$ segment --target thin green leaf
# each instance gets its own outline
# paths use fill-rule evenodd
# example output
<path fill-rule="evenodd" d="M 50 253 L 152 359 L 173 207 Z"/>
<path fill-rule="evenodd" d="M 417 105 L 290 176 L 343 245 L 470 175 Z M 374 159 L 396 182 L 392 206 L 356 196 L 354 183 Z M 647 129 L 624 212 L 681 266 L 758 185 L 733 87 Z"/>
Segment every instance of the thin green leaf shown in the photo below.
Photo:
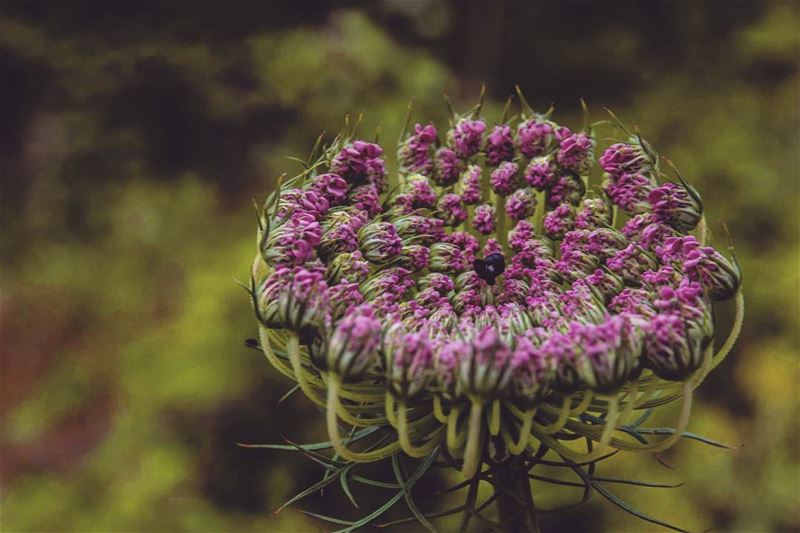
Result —
<path fill-rule="evenodd" d="M 643 423 L 651 416 L 654 411 L 654 408 L 649 408 L 635 421 L 631 424 L 626 425 L 625 427 L 637 428 Z"/>
<path fill-rule="evenodd" d="M 465 504 L 467 509 L 462 518 L 459 528 L 459 533 L 466 533 L 478 495 L 478 488 L 480 480 L 477 476 L 471 480 L 467 497 Z M 477 466 L 480 470 L 481 465 Z"/>
<path fill-rule="evenodd" d="M 286 438 L 287 442 L 294 445 L 299 452 L 308 458 L 324 467 L 324 468 L 331 469 L 339 467 L 346 466 L 348 463 L 343 462 L 312 451 L 301 448 L 299 444 L 293 443 Z"/>
<path fill-rule="evenodd" d="M 597 483 L 593 483 L 594 488 L 604 497 L 623 510 L 645 521 L 676 531 L 683 533 L 689 533 L 688 531 L 679 527 L 649 516 L 639 511 L 626 502 L 622 500 L 602 486 Z"/>
<path fill-rule="evenodd" d="M 736 446 L 727 445 L 695 433 L 687 432 L 683 432 L 681 436 L 683 438 L 694 440 L 716 447 L 727 449 L 736 449 Z M 674 428 L 646 428 L 642 429 L 639 429 L 638 432 L 644 434 L 667 435 L 674 434 L 675 430 Z"/>
<path fill-rule="evenodd" d="M 637 430 L 626 426 L 621 427 L 617 429 L 629 435 L 630 435 L 643 444 L 648 444 L 647 439 L 640 434 Z"/>
<path fill-rule="evenodd" d="M 324 478 L 296 495 L 279 507 L 275 512 L 276 515 L 285 508 L 299 500 L 309 495 L 319 491 L 326 486 L 334 481 L 336 477 L 330 477 L 328 478 Z M 345 470 L 350 467 L 346 467 L 341 470 Z"/>
<path fill-rule="evenodd" d="M 339 475 L 340 483 L 345 494 L 350 501 L 357 510 L 359 507 L 352 494 L 349 487 L 348 478 L 348 473 L 351 468 L 347 468 L 342 471 Z"/>
<path fill-rule="evenodd" d="M 302 509 L 298 509 L 298 511 L 304 514 L 332 523 L 342 525 L 351 525 L 355 522 L 340 519 L 308 511 Z"/>
<path fill-rule="evenodd" d="M 371 522 L 383 514 L 403 497 L 404 491 L 400 490 L 383 505 L 368 515 L 355 522 L 351 523 L 348 528 L 339 531 L 336 533 L 349 533 Z M 429 468 L 438 454 L 438 450 L 434 450 L 423 462 L 406 482 L 407 487 L 412 487 Z"/>
<path fill-rule="evenodd" d="M 365 485 L 377 487 L 381 488 L 394 489 L 399 489 L 401 485 L 394 483 L 384 482 L 371 479 L 356 475 L 351 476 L 351 480 Z"/>
<path fill-rule="evenodd" d="M 302 445 L 298 444 L 289 445 L 279 444 L 251 444 L 237 443 L 237 446 L 248 448 L 262 448 L 284 450 L 295 451 L 299 448 L 303 450 L 322 450 L 334 448 L 331 441 L 322 442 Z M 372 426 L 358 430 L 351 439 L 343 439 L 343 442 L 350 443 L 358 441 L 380 429 L 380 426 Z"/>
<path fill-rule="evenodd" d="M 564 480 L 533 474 L 528 474 L 528 478 L 542 481 L 553 484 L 582 488 L 585 488 L 585 484 L 581 483 Z"/>
<path fill-rule="evenodd" d="M 430 513 L 424 516 L 429 519 L 452 515 L 461 512 L 466 511 L 466 505 L 460 505 L 460 506 L 447 510 Z M 375 526 L 381 528 L 413 522 L 417 520 L 417 518 L 413 516 L 381 524 L 375 524 Z"/>
<path fill-rule="evenodd" d="M 462 489 L 470 485 L 472 480 L 466 480 L 457 484 L 437 492 L 436 494 L 444 494 L 454 492 Z"/>
<path fill-rule="evenodd" d="M 590 462 L 585 462 L 571 463 L 565 461 L 561 462 L 545 460 L 538 460 L 536 464 L 546 465 L 544 466 L 563 467 L 570 468 L 573 466 L 586 466 L 586 465 L 598 463 L 615 455 L 621 451 L 616 449 L 615 450 L 604 455 L 595 460 Z"/>
<path fill-rule="evenodd" d="M 683 486 L 686 482 L 682 482 L 674 484 L 670 484 L 650 482 L 613 478 L 597 477 L 593 477 L 592 480 L 598 482 L 613 483 L 635 485 L 640 487 L 663 488 L 677 488 Z"/>
<path fill-rule="evenodd" d="M 277 403 L 280 404 L 290 397 L 292 394 L 301 389 L 299 384 L 293 387 L 280 398 Z"/>
<path fill-rule="evenodd" d="M 285 159 L 287 159 L 291 161 L 296 162 L 303 166 L 304 169 L 308 169 L 308 165 L 306 161 L 297 157 L 290 156 L 286 156 Z"/>
<path fill-rule="evenodd" d="M 422 526 L 429 531 L 436 533 L 435 528 L 426 519 L 417 507 L 410 490 L 404 481 L 400 468 L 398 453 L 392 456 L 392 465 L 395 477 L 400 485 L 407 505 L 409 509 Z M 438 456 L 438 449 L 434 451 Z"/>

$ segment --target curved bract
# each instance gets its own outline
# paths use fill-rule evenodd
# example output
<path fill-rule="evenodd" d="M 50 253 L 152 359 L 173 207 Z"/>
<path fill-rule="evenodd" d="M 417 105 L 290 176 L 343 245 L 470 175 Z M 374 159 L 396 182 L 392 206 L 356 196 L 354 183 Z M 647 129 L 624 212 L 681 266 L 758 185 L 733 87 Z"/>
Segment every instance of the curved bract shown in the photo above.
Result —
<path fill-rule="evenodd" d="M 480 104 L 462 116 L 453 114 L 448 130 L 441 132 L 433 124 L 417 125 L 403 136 L 397 149 L 399 170 L 390 176 L 383 159 L 383 148 L 345 131 L 324 147 L 316 146 L 303 173 L 281 184 L 259 212 L 258 251 L 252 270 L 251 291 L 263 352 L 279 372 L 296 381 L 306 397 L 326 410 L 330 444 L 342 462 L 372 462 L 403 454 L 418 458 L 442 454 L 469 479 L 480 480 L 482 464 L 502 465 L 516 457 L 531 469 L 550 449 L 567 465 L 594 464 L 615 450 L 659 453 L 680 439 L 690 419 L 693 391 L 731 349 L 743 321 L 741 277 L 736 264 L 705 243 L 706 226 L 699 194 L 679 174 L 673 182 L 659 171 L 659 158 L 651 145 L 611 116 L 625 138 L 605 149 L 596 160 L 596 128 L 586 120 L 582 131 L 573 131 L 532 110 L 523 99 L 521 115 L 492 127 L 479 117 Z M 682 403 L 673 431 L 654 435 L 641 428 L 642 413 L 674 401 Z M 733 298 L 736 302 L 736 321 L 718 353 L 714 352 L 714 303 Z M 347 437 L 359 428 L 375 428 L 370 436 L 353 441 Z M 592 186 L 592 171 L 598 163 L 604 173 L 602 185 Z"/>

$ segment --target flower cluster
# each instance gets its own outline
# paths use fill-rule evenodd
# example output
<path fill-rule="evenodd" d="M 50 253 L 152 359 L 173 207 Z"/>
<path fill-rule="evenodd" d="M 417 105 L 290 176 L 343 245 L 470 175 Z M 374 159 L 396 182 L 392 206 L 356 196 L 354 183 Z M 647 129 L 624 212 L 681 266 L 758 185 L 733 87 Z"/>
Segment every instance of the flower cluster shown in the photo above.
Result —
<path fill-rule="evenodd" d="M 574 132 L 541 115 L 524 113 L 519 124 L 502 123 L 487 131 L 486 123 L 474 116 L 455 118 L 442 143 L 435 125 L 417 125 L 398 147 L 400 176 L 388 176 L 380 145 L 341 136 L 310 171 L 287 183 L 264 208 L 252 286 L 257 315 L 274 347 L 274 364 L 299 381 L 304 392 L 320 403 L 317 389 L 327 389 L 328 428 L 337 451 L 344 459 L 373 460 L 394 452 L 354 452 L 338 436 L 338 418 L 354 426 L 383 424 L 397 432 L 400 449 L 417 457 L 442 444 L 460 458 L 466 475 L 471 476 L 489 448 L 487 437 L 499 439 L 512 454 L 521 455 L 536 440 L 570 459 L 594 460 L 633 411 L 654 406 L 657 390 L 672 398 L 691 396 L 692 385 L 710 368 L 714 324 L 711 315 L 714 302 L 738 296 L 742 278 L 735 263 L 704 242 L 704 220 L 696 235 L 690 234 L 703 219 L 699 194 L 687 184 L 662 181 L 653 149 L 638 137 L 610 146 L 600 154 L 605 194 L 587 190 L 586 176 L 593 169 L 596 143 L 592 130 Z M 561 435 L 583 435 L 599 444 L 583 456 L 560 443 Z M 648 446 L 629 442 L 628 448 L 663 449 L 677 438 L 672 436 Z"/>

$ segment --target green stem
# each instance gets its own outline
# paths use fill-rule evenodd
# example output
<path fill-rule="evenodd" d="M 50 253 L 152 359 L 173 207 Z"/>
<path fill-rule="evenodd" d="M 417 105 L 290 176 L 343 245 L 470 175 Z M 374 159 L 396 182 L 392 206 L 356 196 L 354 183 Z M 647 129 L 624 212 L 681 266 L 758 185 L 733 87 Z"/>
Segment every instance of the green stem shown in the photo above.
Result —
<path fill-rule="evenodd" d="M 507 229 L 507 217 L 505 207 L 505 198 L 501 195 L 497 194 L 496 197 L 496 208 L 495 206 L 497 222 L 496 235 L 506 257 L 509 257 L 509 253 Z"/>
<path fill-rule="evenodd" d="M 532 491 L 525 466 L 525 456 L 513 456 L 496 466 L 492 476 L 492 483 L 497 496 L 496 505 L 498 516 L 502 531 L 510 533 L 538 533 L 539 531 Z"/>
<path fill-rule="evenodd" d="M 463 461 L 462 474 L 466 479 L 470 479 L 475 476 L 480 467 L 482 451 L 482 438 L 483 428 L 482 423 L 483 405 L 479 400 L 472 399 L 467 430 L 467 438 Z"/>

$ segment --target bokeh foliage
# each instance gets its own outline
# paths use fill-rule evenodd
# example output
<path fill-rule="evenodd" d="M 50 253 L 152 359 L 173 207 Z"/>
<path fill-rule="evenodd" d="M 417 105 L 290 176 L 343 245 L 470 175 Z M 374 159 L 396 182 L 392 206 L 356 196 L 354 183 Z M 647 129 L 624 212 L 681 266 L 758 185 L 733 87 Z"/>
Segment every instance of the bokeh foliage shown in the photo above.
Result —
<path fill-rule="evenodd" d="M 346 114 L 366 113 L 361 132 L 392 144 L 399 132 L 408 99 L 415 99 L 415 119 L 444 119 L 443 88 L 464 108 L 485 80 L 491 99 L 486 116 L 499 119 L 501 102 L 519 82 L 531 102 L 542 108 L 554 100 L 560 117 L 579 125 L 578 98 L 585 97 L 597 118 L 606 105 L 641 131 L 702 192 L 717 243 L 728 240 L 720 221 L 726 221 L 745 275 L 747 312 L 743 334 L 732 355 L 704 384 L 690 429 L 739 447 L 726 451 L 686 442 L 664 455 L 670 471 L 651 457 L 615 456 L 606 473 L 687 483 L 677 490 L 622 488 L 617 492 L 650 513 L 695 530 L 784 531 L 800 529 L 798 393 L 798 296 L 800 292 L 798 106 L 800 12 L 796 3 L 472 3 L 408 1 L 371 4 L 141 4 L 4 3 L 0 23 L 2 194 L 2 254 L 1 523 L 3 531 L 204 531 L 321 530 L 326 526 L 290 508 L 273 517 L 271 510 L 319 477 L 321 469 L 297 455 L 237 448 L 234 443 L 313 439 L 324 435 L 317 410 L 297 396 L 277 404 L 290 385 L 242 343 L 255 332 L 245 293 L 232 280 L 246 277 L 255 242 L 251 198 L 264 199 L 280 173 L 299 170 L 285 155 L 305 156 L 320 131 L 337 132 Z M 545 530 L 642 531 L 650 527 L 594 499 L 585 508 L 543 518 Z M 537 502 L 547 508 L 567 503 L 579 495 L 536 484 Z M 301 505 L 319 511 L 341 510 L 346 501 L 332 491 Z M 384 496 L 369 493 L 358 501 L 367 510 Z M 725 309 L 717 319 L 723 331 L 731 319 Z M 434 478 L 423 494 L 439 486 Z"/>

